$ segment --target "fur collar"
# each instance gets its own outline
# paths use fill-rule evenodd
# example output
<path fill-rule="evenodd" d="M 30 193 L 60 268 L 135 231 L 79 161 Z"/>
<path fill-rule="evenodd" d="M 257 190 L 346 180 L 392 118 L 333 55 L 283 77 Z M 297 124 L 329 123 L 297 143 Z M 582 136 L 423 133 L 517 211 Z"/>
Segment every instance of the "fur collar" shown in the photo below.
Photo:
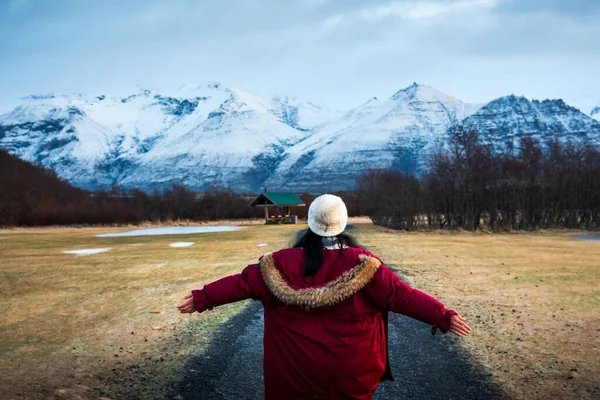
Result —
<path fill-rule="evenodd" d="M 307 309 L 317 307 L 334 305 L 343 301 L 355 294 L 367 285 L 376 273 L 381 263 L 378 259 L 364 255 L 359 255 L 360 263 L 337 278 L 320 287 L 300 289 L 296 290 L 289 286 L 275 266 L 272 255 L 273 254 L 269 253 L 262 257 L 260 261 L 260 270 L 266 284 L 269 289 L 279 300 L 288 305 L 293 305 L 303 307 Z"/>

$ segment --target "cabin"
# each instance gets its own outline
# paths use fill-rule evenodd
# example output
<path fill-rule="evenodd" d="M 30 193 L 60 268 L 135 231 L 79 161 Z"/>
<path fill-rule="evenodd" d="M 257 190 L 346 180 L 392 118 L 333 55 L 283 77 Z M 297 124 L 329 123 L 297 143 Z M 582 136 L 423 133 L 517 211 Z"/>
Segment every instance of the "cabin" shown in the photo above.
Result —
<path fill-rule="evenodd" d="M 297 215 L 291 215 L 291 207 L 305 206 L 306 204 L 295 194 L 291 192 L 268 192 L 266 189 L 265 192 L 260 194 L 251 202 L 250 206 L 259 207 L 264 207 L 265 213 L 265 223 L 291 223 L 293 224 L 297 223 Z M 269 209 L 273 209 L 273 212 L 269 212 Z"/>

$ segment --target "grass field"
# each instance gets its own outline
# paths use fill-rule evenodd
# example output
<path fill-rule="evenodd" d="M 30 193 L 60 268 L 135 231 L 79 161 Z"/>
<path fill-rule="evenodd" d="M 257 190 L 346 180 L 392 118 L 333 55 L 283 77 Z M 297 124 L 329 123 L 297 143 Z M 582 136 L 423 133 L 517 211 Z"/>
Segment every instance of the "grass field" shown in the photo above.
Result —
<path fill-rule="evenodd" d="M 165 384 L 174 377 L 186 357 L 209 342 L 214 328 L 243 307 L 244 303 L 223 307 L 202 314 L 180 315 L 175 308 L 185 293 L 255 262 L 261 254 L 287 246 L 299 226 L 267 226 L 254 224 L 236 232 L 167 236 L 95 238 L 100 233 L 131 230 L 127 228 L 55 228 L 0 230 L 0 376 L 0 398 L 160 398 Z M 511 396 L 518 398 L 597 398 L 600 392 L 599 344 L 600 340 L 600 243 L 573 241 L 567 233 L 507 234 L 492 235 L 478 234 L 403 233 L 377 227 L 355 220 L 352 234 L 417 287 L 433 295 L 468 318 L 475 334 L 460 340 L 471 353 L 485 365 Z M 113 251 L 81 257 L 61 253 L 65 250 L 110 247 Z M 169 248 L 169 242 L 197 242 L 193 247 Z"/>

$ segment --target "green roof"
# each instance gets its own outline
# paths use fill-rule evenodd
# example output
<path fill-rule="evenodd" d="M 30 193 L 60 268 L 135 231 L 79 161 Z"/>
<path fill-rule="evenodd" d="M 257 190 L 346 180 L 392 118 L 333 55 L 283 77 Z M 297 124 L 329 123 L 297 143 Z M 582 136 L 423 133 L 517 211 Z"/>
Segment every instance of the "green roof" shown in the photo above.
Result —
<path fill-rule="evenodd" d="M 292 192 L 269 192 L 265 193 L 261 193 L 251 204 L 251 206 L 260 205 L 289 206 L 304 206 L 305 204 L 297 195 Z"/>

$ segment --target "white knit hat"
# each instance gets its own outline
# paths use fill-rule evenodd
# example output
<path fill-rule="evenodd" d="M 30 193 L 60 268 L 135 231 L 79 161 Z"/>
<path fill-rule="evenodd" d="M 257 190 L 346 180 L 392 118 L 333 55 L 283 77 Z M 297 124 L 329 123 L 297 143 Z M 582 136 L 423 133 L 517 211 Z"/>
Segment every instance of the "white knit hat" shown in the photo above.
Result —
<path fill-rule="evenodd" d="M 311 231 L 323 237 L 330 237 L 335 236 L 343 232 L 347 224 L 348 217 L 346 207 L 342 199 L 336 195 L 325 194 L 316 198 L 309 207 L 308 216 L 308 225 Z"/>

